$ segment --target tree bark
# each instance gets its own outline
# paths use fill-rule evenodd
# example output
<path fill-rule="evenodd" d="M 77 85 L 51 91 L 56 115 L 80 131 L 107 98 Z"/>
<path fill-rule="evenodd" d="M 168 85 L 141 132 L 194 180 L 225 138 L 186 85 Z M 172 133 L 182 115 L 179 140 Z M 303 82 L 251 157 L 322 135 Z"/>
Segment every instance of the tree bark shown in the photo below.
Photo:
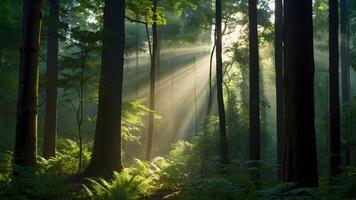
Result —
<path fill-rule="evenodd" d="M 284 84 L 284 93 L 285 113 L 289 113 L 285 117 L 285 167 L 284 171 L 285 181 L 291 182 L 295 182 L 301 187 L 314 187 L 318 186 L 318 176 L 316 146 L 315 129 L 314 119 L 315 115 L 314 110 L 314 72 L 315 68 L 314 63 L 313 40 L 312 0 L 285 0 L 284 15 L 284 19 L 285 33 L 284 38 L 285 44 L 284 53 L 285 57 Z"/>
<path fill-rule="evenodd" d="M 210 55 L 209 70 L 209 91 L 208 95 L 207 112 L 207 117 L 205 121 L 206 121 L 205 123 L 209 122 L 208 121 L 209 116 L 211 113 L 212 108 L 213 90 L 212 79 L 213 71 L 212 73 L 213 61 L 213 56 L 215 51 L 216 45 L 216 33 L 214 33 L 214 42 L 212 50 Z"/>
<path fill-rule="evenodd" d="M 122 93 L 124 62 L 125 28 L 124 20 L 125 12 L 125 0 L 105 0 L 104 13 L 104 34 L 102 48 L 101 78 L 100 79 L 98 108 L 96 129 L 93 152 L 89 165 L 84 174 L 91 176 L 99 176 L 110 177 L 114 171 L 122 171 L 121 150 L 121 127 Z"/>
<path fill-rule="evenodd" d="M 344 121 L 343 126 L 344 131 L 345 129 L 345 137 L 347 141 L 345 148 L 345 159 L 346 157 L 345 163 L 347 167 L 350 163 L 350 135 L 350 129 L 349 125 L 350 121 L 350 80 L 349 47 L 349 35 L 350 37 L 348 18 L 349 17 L 348 0 L 340 0 L 340 17 L 341 39 L 341 71 L 342 95 L 343 121 Z"/>
<path fill-rule="evenodd" d="M 57 96 L 58 74 L 58 37 L 59 15 L 59 0 L 50 0 L 49 3 L 50 14 L 49 19 L 48 31 L 47 46 L 47 69 L 46 76 L 47 80 L 46 85 L 46 92 L 45 123 L 43 151 L 43 156 L 47 159 L 53 157 L 55 157 L 56 153 L 57 122 Z"/>
<path fill-rule="evenodd" d="M 149 113 L 149 123 L 148 132 L 147 145 L 146 156 L 146 160 L 150 160 L 152 155 L 153 138 L 154 126 L 154 114 L 152 111 L 156 110 L 155 109 L 155 94 L 156 74 L 156 59 L 158 47 L 158 41 L 157 24 L 156 19 L 157 21 L 157 0 L 153 0 L 153 9 L 152 7 L 153 14 L 152 35 L 152 51 L 151 60 L 150 81 L 150 108 L 151 112 Z"/>
<path fill-rule="evenodd" d="M 249 0 L 249 64 L 250 90 L 250 94 L 249 125 L 250 134 L 249 139 L 249 159 L 254 162 L 252 167 L 257 171 L 253 172 L 255 177 L 259 180 L 259 164 L 255 161 L 260 161 L 260 112 L 259 75 L 259 59 L 258 44 L 257 17 L 257 0 Z"/>
<path fill-rule="evenodd" d="M 284 121 L 283 86 L 283 9 L 282 0 L 275 0 L 275 65 L 276 97 L 277 131 L 277 174 L 280 179 L 283 179 L 283 170 L 284 166 L 283 162 L 284 134 Z"/>
<path fill-rule="evenodd" d="M 340 127 L 340 113 L 339 90 L 339 73 L 338 69 L 339 61 L 339 56 L 338 33 L 339 29 L 338 10 L 338 0 L 329 0 L 329 74 L 330 102 L 329 106 L 330 106 L 330 143 L 330 175 L 335 176 L 340 173 L 341 159 L 341 150 Z"/>
<path fill-rule="evenodd" d="M 216 56 L 216 67 L 217 89 L 217 97 L 219 117 L 220 139 L 220 149 L 221 163 L 224 164 L 229 164 L 228 145 L 228 143 L 226 131 L 226 127 L 225 112 L 223 94 L 223 77 L 222 54 L 222 9 L 221 0 L 216 0 Z"/>
<path fill-rule="evenodd" d="M 30 166 L 36 163 L 37 122 L 38 110 L 38 69 L 39 59 L 40 37 L 43 14 L 44 2 L 43 0 L 23 0 L 23 26 L 21 54 L 20 62 L 19 85 L 17 108 L 17 116 L 16 133 L 14 153 L 14 164 L 21 166 Z M 14 174 L 16 175 L 16 170 L 14 170 Z"/>
<path fill-rule="evenodd" d="M 83 138 L 82 129 L 84 118 L 84 71 L 86 63 L 86 59 L 88 56 L 89 51 L 84 51 L 86 52 L 81 52 L 81 58 L 79 79 L 80 79 L 79 83 L 78 94 L 79 101 L 78 103 L 76 115 L 77 116 L 78 134 L 78 144 L 79 148 L 78 161 L 78 173 L 81 173 L 82 171 L 83 143 Z"/>

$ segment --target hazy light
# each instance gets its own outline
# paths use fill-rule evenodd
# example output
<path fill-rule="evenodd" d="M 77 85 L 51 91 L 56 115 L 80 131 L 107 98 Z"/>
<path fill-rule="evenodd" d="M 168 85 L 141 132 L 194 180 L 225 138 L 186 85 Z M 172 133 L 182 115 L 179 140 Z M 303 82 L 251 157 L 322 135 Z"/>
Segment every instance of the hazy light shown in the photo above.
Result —
<path fill-rule="evenodd" d="M 166 49 L 161 52 L 161 56 L 160 75 L 156 82 L 156 95 L 155 99 L 156 111 L 162 118 L 155 121 L 155 133 L 154 152 L 160 152 L 167 147 L 171 143 L 178 139 L 184 139 L 195 135 L 196 123 L 196 114 L 198 117 L 198 130 L 202 130 L 203 123 L 205 118 L 208 91 L 209 69 L 209 61 L 210 59 L 209 46 L 206 45 L 202 46 L 172 49 Z M 140 54 L 140 72 L 139 77 L 136 76 L 135 65 L 135 56 L 128 56 L 125 67 L 127 75 L 125 79 L 127 87 L 131 86 L 135 80 L 145 82 L 139 89 L 139 97 L 147 100 L 146 103 L 149 104 L 149 57 L 145 54 Z M 197 115 L 195 111 L 195 92 L 196 94 L 196 99 Z M 134 98 L 133 94 L 128 95 Z M 142 135 L 146 135 L 145 130 Z"/>

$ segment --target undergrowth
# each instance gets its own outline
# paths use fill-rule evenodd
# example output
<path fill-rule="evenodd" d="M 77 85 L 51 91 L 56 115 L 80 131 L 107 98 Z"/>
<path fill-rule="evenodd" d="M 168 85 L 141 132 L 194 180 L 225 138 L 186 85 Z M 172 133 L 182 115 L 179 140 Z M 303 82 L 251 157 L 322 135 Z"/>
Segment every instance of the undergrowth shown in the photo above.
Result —
<path fill-rule="evenodd" d="M 74 141 L 66 140 L 60 142 L 58 156 L 48 160 L 38 157 L 38 163 L 34 168 L 21 169 L 17 179 L 13 180 L 12 176 L 11 151 L 0 156 L 0 199 L 69 199 L 116 200 L 116 199 L 125 200 L 148 199 L 152 197 L 159 199 L 165 194 L 175 194 L 171 199 L 192 200 L 215 200 L 292 199 L 324 199 L 328 200 L 355 199 L 356 195 L 356 168 L 350 167 L 342 174 L 330 183 L 327 176 L 321 175 L 320 188 L 298 188 L 292 183 L 279 183 L 275 181 L 271 184 L 256 183 L 248 175 L 248 164 L 234 159 L 231 164 L 227 166 L 219 164 L 218 156 L 214 155 L 203 157 L 200 147 L 211 144 L 200 144 L 208 141 L 203 136 L 194 139 L 192 143 L 180 141 L 172 145 L 170 153 L 164 157 L 156 157 L 150 162 L 143 161 L 136 159 L 131 161 L 121 173 L 115 172 L 113 178 L 109 180 L 89 178 L 75 182 L 68 181 L 68 178 L 77 172 L 77 161 L 76 156 L 79 149 Z M 85 147 L 85 164 L 91 155 Z"/>

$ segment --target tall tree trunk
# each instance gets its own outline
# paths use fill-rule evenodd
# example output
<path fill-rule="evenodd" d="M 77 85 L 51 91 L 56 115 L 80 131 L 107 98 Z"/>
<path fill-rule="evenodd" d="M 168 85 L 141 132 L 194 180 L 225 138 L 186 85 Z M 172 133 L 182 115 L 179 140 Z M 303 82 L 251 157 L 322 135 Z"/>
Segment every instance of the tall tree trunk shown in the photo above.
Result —
<path fill-rule="evenodd" d="M 40 37 L 43 14 L 44 2 L 43 0 L 23 0 L 23 26 L 21 54 L 20 62 L 19 85 L 17 108 L 17 115 L 16 134 L 14 154 L 14 161 L 15 165 L 26 166 L 30 166 L 36 163 L 37 122 L 38 110 L 38 69 L 39 59 Z M 13 173 L 16 174 L 16 169 Z"/>
<path fill-rule="evenodd" d="M 220 139 L 220 149 L 221 163 L 224 164 L 229 164 L 228 145 L 228 143 L 226 131 L 226 127 L 225 112 L 223 94 L 223 77 L 222 54 L 222 9 L 221 0 L 216 0 L 216 56 L 216 67 L 217 89 L 217 97 L 219 117 Z"/>
<path fill-rule="evenodd" d="M 283 170 L 284 166 L 283 162 L 284 142 L 284 121 L 283 86 L 283 9 L 282 0 L 275 0 L 275 67 L 276 95 L 277 131 L 277 174 L 280 179 L 283 179 Z"/>
<path fill-rule="evenodd" d="M 101 78 L 100 79 L 98 108 L 96 129 L 93 152 L 91 160 L 85 174 L 93 176 L 111 176 L 114 171 L 122 171 L 121 150 L 121 121 L 122 99 L 122 87 L 123 81 L 124 59 L 125 31 L 124 17 L 125 15 L 125 0 L 105 0 L 104 13 L 104 34 L 102 48 Z"/>
<path fill-rule="evenodd" d="M 341 38 L 341 69 L 342 97 L 343 119 L 343 128 L 345 131 L 345 137 L 347 141 L 345 148 L 345 156 L 346 160 L 345 164 L 348 165 L 350 164 L 350 149 L 349 145 L 350 135 L 350 129 L 349 125 L 350 115 L 350 79 L 349 56 L 349 25 L 348 20 L 349 22 L 348 16 L 349 18 L 348 0 L 340 0 L 340 16 Z"/>
<path fill-rule="evenodd" d="M 289 113 L 285 117 L 285 167 L 284 171 L 285 181 L 291 182 L 295 182 L 302 187 L 314 187 L 318 186 L 318 176 L 316 146 L 315 129 L 314 119 L 315 115 L 314 110 L 314 72 L 315 68 L 314 63 L 313 40 L 312 0 L 285 0 L 284 15 L 285 37 L 284 35 L 285 47 L 284 52 L 285 56 L 284 85 L 284 93 L 285 113 Z"/>
<path fill-rule="evenodd" d="M 153 0 L 153 5 L 152 12 L 153 10 L 152 38 L 152 51 L 151 60 L 150 81 L 150 110 L 153 111 L 155 110 L 155 94 L 156 74 L 156 58 L 158 47 L 158 41 L 157 24 L 156 19 L 157 21 L 157 0 Z M 154 113 L 150 112 L 149 115 L 149 119 L 147 145 L 146 156 L 146 160 L 150 160 L 152 155 L 153 136 L 154 128 Z"/>
<path fill-rule="evenodd" d="M 339 73 L 338 69 L 339 59 L 338 30 L 339 25 L 338 14 L 338 0 L 329 0 L 329 72 L 330 102 L 329 106 L 330 106 L 330 160 L 330 176 L 336 176 L 340 171 L 341 161 L 341 157 L 340 153 L 341 149 L 340 128 L 340 113 L 339 90 Z"/>
<path fill-rule="evenodd" d="M 215 52 L 216 46 L 216 33 L 214 33 L 214 42 L 212 50 L 210 55 L 209 68 L 209 91 L 208 95 L 207 112 L 207 117 L 205 121 L 206 124 L 208 122 L 208 118 L 211 113 L 213 98 L 213 86 L 212 79 L 213 71 L 212 73 L 213 63 L 213 56 Z"/>
<path fill-rule="evenodd" d="M 86 63 L 86 59 L 88 56 L 88 52 L 82 52 L 81 53 L 81 57 L 80 76 L 80 80 L 78 94 L 79 100 L 77 110 L 77 115 L 78 135 L 78 143 L 79 148 L 78 161 L 78 173 L 81 173 L 82 171 L 83 143 L 82 128 L 84 117 L 84 70 Z"/>
<path fill-rule="evenodd" d="M 47 69 L 46 76 L 47 80 L 46 85 L 46 96 L 45 119 L 45 124 L 43 150 L 43 154 L 44 158 L 55 157 L 56 151 L 57 124 L 57 95 L 58 73 L 58 37 L 59 15 L 59 0 L 50 0 L 49 3 L 50 12 L 48 29 L 47 48 Z"/>
<path fill-rule="evenodd" d="M 249 139 L 249 159 L 252 161 L 260 161 L 260 110 L 259 77 L 259 58 L 258 45 L 257 18 L 257 0 L 249 0 L 249 61 L 250 93 L 249 125 L 250 134 Z M 259 164 L 256 162 L 253 163 L 253 168 L 258 171 L 253 172 L 255 177 L 258 179 L 259 177 Z"/>

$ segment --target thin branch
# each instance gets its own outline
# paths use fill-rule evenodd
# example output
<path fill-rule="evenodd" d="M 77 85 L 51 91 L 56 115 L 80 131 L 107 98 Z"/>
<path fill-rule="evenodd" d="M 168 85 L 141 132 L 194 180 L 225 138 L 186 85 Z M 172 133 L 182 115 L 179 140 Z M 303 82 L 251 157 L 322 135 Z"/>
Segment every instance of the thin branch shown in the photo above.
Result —
<path fill-rule="evenodd" d="M 133 19 L 127 16 L 125 16 L 125 20 L 126 18 L 127 20 L 132 22 L 139 23 L 146 25 L 147 25 L 147 22 L 141 21 L 137 19 Z"/>
<path fill-rule="evenodd" d="M 151 59 L 152 59 L 151 40 L 150 42 L 149 31 L 148 25 L 147 18 L 145 22 L 143 21 L 141 21 L 137 19 L 133 19 L 127 16 L 125 16 L 125 20 L 126 19 L 132 22 L 139 23 L 144 25 L 146 30 L 146 36 L 147 38 L 149 51 Z"/>

